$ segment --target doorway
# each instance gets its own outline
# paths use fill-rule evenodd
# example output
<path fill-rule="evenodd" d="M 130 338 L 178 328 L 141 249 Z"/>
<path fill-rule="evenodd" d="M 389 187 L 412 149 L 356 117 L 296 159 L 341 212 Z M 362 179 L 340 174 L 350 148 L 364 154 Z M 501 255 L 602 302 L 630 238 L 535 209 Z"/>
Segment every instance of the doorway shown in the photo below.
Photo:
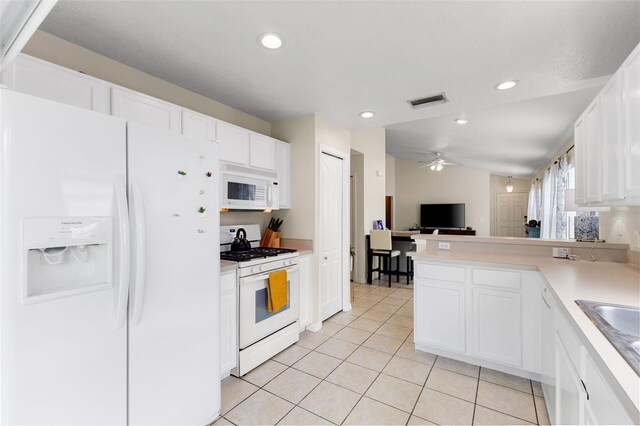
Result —
<path fill-rule="evenodd" d="M 385 227 L 388 229 L 393 229 L 392 219 L 393 217 L 393 196 L 385 196 Z"/>
<path fill-rule="evenodd" d="M 504 237 L 526 237 L 524 223 L 524 217 L 527 213 L 528 193 L 517 193 L 500 193 L 496 194 L 496 235 Z"/>

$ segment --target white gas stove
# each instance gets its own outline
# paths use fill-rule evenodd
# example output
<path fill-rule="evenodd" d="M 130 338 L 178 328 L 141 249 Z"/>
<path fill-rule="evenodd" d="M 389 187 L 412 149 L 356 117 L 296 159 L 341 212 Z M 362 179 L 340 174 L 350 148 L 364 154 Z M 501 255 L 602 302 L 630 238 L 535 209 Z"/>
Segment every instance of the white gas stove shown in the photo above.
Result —
<path fill-rule="evenodd" d="M 239 325 L 238 332 L 238 367 L 231 372 L 236 376 L 242 376 L 299 340 L 299 284 L 300 280 L 299 255 L 296 250 L 276 248 L 259 248 L 260 230 L 259 225 L 220 226 L 221 259 L 238 262 L 238 277 L 237 288 Z M 267 288 L 270 271 L 287 270 L 287 281 L 288 303 L 279 311 L 269 312 L 267 308 Z M 231 251 L 231 245 L 239 228 L 244 229 L 253 249 L 242 251 Z"/>

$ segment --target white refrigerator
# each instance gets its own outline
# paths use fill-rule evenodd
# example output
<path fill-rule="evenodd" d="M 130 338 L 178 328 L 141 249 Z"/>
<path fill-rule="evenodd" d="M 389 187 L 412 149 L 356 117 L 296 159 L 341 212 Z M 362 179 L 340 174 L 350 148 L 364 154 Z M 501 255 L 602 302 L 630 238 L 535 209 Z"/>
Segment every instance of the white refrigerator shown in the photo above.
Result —
<path fill-rule="evenodd" d="M 0 89 L 0 424 L 208 424 L 218 416 L 220 405 L 219 348 L 219 227 L 217 182 L 218 144 L 145 127 L 106 115 Z"/>

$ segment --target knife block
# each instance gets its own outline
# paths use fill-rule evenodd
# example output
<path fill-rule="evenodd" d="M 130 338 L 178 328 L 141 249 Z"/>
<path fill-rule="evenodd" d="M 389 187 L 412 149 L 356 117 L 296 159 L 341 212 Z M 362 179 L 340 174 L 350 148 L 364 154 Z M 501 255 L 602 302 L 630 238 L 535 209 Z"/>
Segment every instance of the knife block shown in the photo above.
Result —
<path fill-rule="evenodd" d="M 280 240 L 281 232 L 274 232 L 270 229 L 267 229 L 264 234 L 261 240 L 260 245 L 262 247 L 267 247 L 280 248 Z"/>

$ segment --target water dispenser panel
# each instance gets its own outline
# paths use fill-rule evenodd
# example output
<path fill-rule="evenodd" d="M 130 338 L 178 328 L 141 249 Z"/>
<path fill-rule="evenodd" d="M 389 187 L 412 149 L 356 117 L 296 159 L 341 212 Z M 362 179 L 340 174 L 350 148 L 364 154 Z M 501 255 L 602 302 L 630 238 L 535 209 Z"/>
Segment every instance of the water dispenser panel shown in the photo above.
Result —
<path fill-rule="evenodd" d="M 112 221 L 110 217 L 65 217 L 63 218 L 24 218 L 23 223 L 23 302 L 28 303 L 40 302 L 110 288 L 113 283 L 113 240 Z"/>

